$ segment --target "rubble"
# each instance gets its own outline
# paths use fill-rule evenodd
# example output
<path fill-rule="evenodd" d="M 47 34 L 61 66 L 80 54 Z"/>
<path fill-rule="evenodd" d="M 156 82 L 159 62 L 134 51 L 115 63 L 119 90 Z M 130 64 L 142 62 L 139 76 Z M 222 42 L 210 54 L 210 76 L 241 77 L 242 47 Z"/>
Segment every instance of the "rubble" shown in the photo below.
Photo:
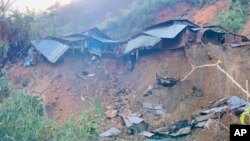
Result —
<path fill-rule="evenodd" d="M 134 125 L 134 124 L 138 124 L 144 121 L 142 118 L 137 117 L 133 117 L 127 116 L 129 117 L 122 116 L 124 122 L 127 127 L 130 127 Z"/>
<path fill-rule="evenodd" d="M 250 103 L 249 103 L 243 99 L 236 96 L 231 96 L 233 97 L 225 98 L 224 98 L 216 102 L 212 103 L 209 107 L 211 109 L 206 110 L 201 112 L 201 114 L 218 113 L 222 113 L 226 111 L 226 110 L 230 110 L 233 111 L 238 109 L 239 108 L 246 107 L 250 105 Z"/>
<path fill-rule="evenodd" d="M 148 86 L 148 87 L 143 94 L 144 97 L 145 95 L 145 97 L 153 94 L 152 93 L 153 86 L 152 85 Z"/>
<path fill-rule="evenodd" d="M 169 88 L 173 87 L 176 83 L 180 81 L 180 79 L 171 78 L 166 76 L 167 77 L 159 77 L 157 73 L 156 76 L 157 84 L 159 84 L 165 87 L 169 87 Z"/>
<path fill-rule="evenodd" d="M 119 136 L 117 135 L 121 134 L 121 131 L 115 128 L 110 128 L 110 129 L 100 134 L 100 137 L 106 137 Z"/>
<path fill-rule="evenodd" d="M 138 117 L 134 117 L 128 116 L 129 117 L 122 116 L 124 122 L 126 126 L 127 128 L 128 126 L 128 130 L 129 134 L 142 133 L 140 132 L 147 131 L 148 129 L 148 125 L 145 121 L 144 123 L 144 119 Z"/>
<path fill-rule="evenodd" d="M 189 120 L 183 120 L 185 121 L 180 121 L 171 125 L 170 127 L 164 127 L 154 130 L 153 133 L 159 134 L 172 137 L 176 137 L 183 136 L 187 135 L 191 133 L 191 126 L 188 121 Z"/>
<path fill-rule="evenodd" d="M 118 113 L 118 111 L 116 110 L 108 110 L 105 112 L 105 116 L 110 119 L 117 117 Z"/>
<path fill-rule="evenodd" d="M 139 135 L 147 137 L 149 137 L 149 138 L 154 136 L 154 134 L 150 132 L 146 131 L 142 131 L 144 132 L 139 133 Z"/>
<path fill-rule="evenodd" d="M 222 114 L 223 114 L 227 111 L 231 111 L 234 112 L 240 110 L 244 111 L 246 107 L 248 107 L 250 104 L 250 103 L 249 103 L 243 99 L 236 96 L 231 96 L 233 97 L 224 98 L 212 103 L 209 107 L 209 109 L 201 111 L 199 116 L 195 117 L 192 121 L 192 123 L 195 127 L 200 128 L 209 128 L 209 125 L 212 123 L 213 119 L 220 118 Z"/>
<path fill-rule="evenodd" d="M 164 115 L 162 114 L 166 113 L 166 111 L 163 107 L 163 105 L 159 105 L 158 103 L 158 105 L 150 103 L 148 103 L 144 102 L 143 104 L 143 108 L 147 110 L 147 112 L 151 113 L 157 116 Z"/>
<path fill-rule="evenodd" d="M 187 135 L 191 133 L 191 128 L 189 125 L 188 127 L 182 128 L 177 131 L 177 132 L 169 134 L 170 136 L 174 137 Z"/>

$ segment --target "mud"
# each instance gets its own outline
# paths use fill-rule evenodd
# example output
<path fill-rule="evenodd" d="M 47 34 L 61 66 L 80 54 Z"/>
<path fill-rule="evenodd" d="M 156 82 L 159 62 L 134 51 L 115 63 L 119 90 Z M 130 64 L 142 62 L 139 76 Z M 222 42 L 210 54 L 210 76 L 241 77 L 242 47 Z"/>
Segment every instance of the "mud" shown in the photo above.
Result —
<path fill-rule="evenodd" d="M 200 65 L 216 63 L 220 59 L 222 63 L 221 66 L 239 82 L 243 86 L 245 86 L 245 82 L 250 79 L 250 66 L 249 62 L 250 56 L 250 47 L 235 48 L 210 45 L 203 46 L 198 44 L 187 48 L 169 51 L 168 50 L 158 51 L 153 51 L 148 54 L 140 54 L 140 59 L 136 62 L 134 70 L 130 73 L 126 71 L 126 63 L 115 60 L 105 59 L 100 60 L 100 63 L 90 61 L 90 56 L 73 55 L 69 52 L 58 64 L 52 65 L 45 61 L 41 61 L 35 66 L 28 68 L 23 67 L 21 63 L 13 65 L 9 71 L 9 79 L 20 88 L 24 88 L 32 95 L 40 96 L 47 106 L 47 111 L 50 117 L 62 122 L 69 116 L 74 116 L 79 115 L 84 110 L 92 108 L 92 101 L 99 100 L 104 110 L 104 111 L 111 108 L 120 111 L 117 117 L 110 119 L 104 117 L 100 124 L 101 132 L 113 127 L 123 131 L 124 130 L 120 116 L 123 115 L 140 114 L 145 121 L 149 124 L 149 128 L 153 130 L 166 125 L 169 125 L 177 121 L 191 119 L 192 115 L 199 112 L 203 108 L 208 106 L 211 101 L 215 101 L 224 97 L 236 95 L 245 98 L 245 94 L 237 87 L 222 73 L 215 67 L 198 69 L 185 80 L 177 84 L 171 88 L 168 88 L 156 85 L 156 73 L 162 76 L 166 76 L 181 79 L 185 77 L 191 70 L 191 64 L 196 65 Z M 187 137 L 187 140 L 202 139 L 201 134 L 206 133 L 207 138 L 211 140 L 217 140 L 226 139 L 227 131 L 219 126 L 214 130 L 203 129 L 195 131 L 192 135 Z M 146 111 L 142 106 L 143 102 L 162 104 L 166 111 L 164 115 L 160 116 L 156 116 Z M 74 74 L 82 71 L 87 71 L 95 74 L 95 76 L 82 80 Z M 145 91 L 150 85 L 155 87 L 152 91 L 152 95 L 145 97 L 143 95 Z M 22 85 L 23 80 L 27 81 L 27 86 Z M 124 135 L 120 138 L 131 138 Z"/>

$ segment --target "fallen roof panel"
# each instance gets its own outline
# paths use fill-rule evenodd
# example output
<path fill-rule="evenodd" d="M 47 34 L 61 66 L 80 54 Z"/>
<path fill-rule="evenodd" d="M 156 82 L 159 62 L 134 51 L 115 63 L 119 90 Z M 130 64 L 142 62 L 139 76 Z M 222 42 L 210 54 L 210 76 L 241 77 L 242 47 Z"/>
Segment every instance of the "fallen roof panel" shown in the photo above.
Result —
<path fill-rule="evenodd" d="M 148 30 L 144 32 L 145 34 L 161 38 L 166 38 L 170 39 L 174 38 L 182 31 L 188 26 L 184 24 L 173 24 L 173 25 L 165 27 L 160 27 Z"/>
<path fill-rule="evenodd" d="M 48 59 L 51 63 L 55 63 L 69 48 L 68 46 L 57 41 L 53 40 L 49 40 L 45 39 L 47 40 L 35 40 L 31 42 L 37 51 L 38 51 Z"/>
<path fill-rule="evenodd" d="M 130 40 L 127 45 L 124 53 L 126 54 L 127 53 L 135 49 L 142 47 L 154 46 L 155 45 L 161 41 L 161 39 L 157 37 L 155 37 L 144 35 L 142 35 L 134 39 L 132 39 Z"/>

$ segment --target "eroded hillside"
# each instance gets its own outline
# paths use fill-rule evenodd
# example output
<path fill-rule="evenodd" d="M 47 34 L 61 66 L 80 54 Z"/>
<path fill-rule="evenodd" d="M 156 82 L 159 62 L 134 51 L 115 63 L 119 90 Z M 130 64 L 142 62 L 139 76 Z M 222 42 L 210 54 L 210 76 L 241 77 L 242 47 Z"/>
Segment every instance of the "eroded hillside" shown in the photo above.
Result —
<path fill-rule="evenodd" d="M 101 59 L 100 63 L 92 62 L 88 57 L 72 56 L 70 52 L 63 60 L 56 65 L 52 65 L 42 61 L 35 66 L 30 68 L 26 68 L 21 65 L 15 65 L 11 67 L 9 77 L 12 82 L 22 88 L 26 89 L 32 95 L 40 96 L 46 104 L 46 108 L 49 116 L 61 121 L 71 115 L 79 115 L 83 109 L 91 108 L 91 100 L 99 99 L 105 111 L 114 108 L 118 110 L 119 115 L 129 115 L 134 113 L 141 114 L 145 121 L 149 123 L 150 129 L 156 129 L 164 125 L 166 126 L 180 120 L 191 119 L 192 115 L 198 113 L 202 108 L 206 107 L 213 101 L 230 96 L 239 96 L 245 99 L 245 94 L 229 79 L 215 67 L 202 68 L 197 70 L 184 81 L 177 84 L 172 88 L 167 89 L 163 87 L 155 87 L 150 96 L 144 97 L 145 90 L 150 86 L 154 87 L 156 82 L 156 73 L 160 76 L 166 76 L 181 79 L 185 77 L 191 69 L 191 64 L 196 65 L 212 64 L 220 60 L 223 64 L 219 65 L 231 75 L 243 86 L 249 78 L 250 68 L 249 69 L 250 47 L 235 48 L 210 45 L 194 45 L 188 48 L 171 51 L 151 52 L 141 56 L 134 69 L 131 73 L 126 69 L 126 65 L 119 61 Z M 186 139 L 191 140 L 195 139 L 200 140 L 202 139 L 201 133 L 210 133 L 205 135 L 211 140 L 220 140 L 227 137 L 227 132 L 223 127 L 217 126 L 216 131 L 208 129 L 204 129 L 198 130 Z M 144 102 L 164 105 L 167 113 L 163 116 L 156 116 L 146 112 L 142 106 Z M 119 116 L 112 119 L 106 118 L 102 119 L 101 128 L 103 131 L 113 127 L 123 130 L 122 122 Z M 75 74 L 85 71 L 96 75 L 85 79 L 80 78 Z M 198 92 L 194 91 L 193 87 L 202 90 Z M 227 127 L 230 123 L 222 120 Z"/>

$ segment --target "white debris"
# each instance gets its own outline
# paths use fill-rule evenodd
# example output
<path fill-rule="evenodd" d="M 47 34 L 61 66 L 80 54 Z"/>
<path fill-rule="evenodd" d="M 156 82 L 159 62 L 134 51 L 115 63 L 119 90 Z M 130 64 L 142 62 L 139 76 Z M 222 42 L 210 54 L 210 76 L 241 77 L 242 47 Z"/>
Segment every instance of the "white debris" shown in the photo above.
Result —
<path fill-rule="evenodd" d="M 150 132 L 146 131 L 144 131 L 139 134 L 139 135 L 147 137 L 151 138 L 150 137 L 154 136 L 154 134 Z"/>
<path fill-rule="evenodd" d="M 184 127 L 186 128 L 181 128 L 181 129 L 174 133 L 168 134 L 171 136 L 175 137 L 185 135 L 187 135 L 191 133 L 191 127 Z"/>
<path fill-rule="evenodd" d="M 121 132 L 121 131 L 115 128 L 112 128 L 100 134 L 100 137 L 108 137 L 117 136 L 122 133 Z"/>
<path fill-rule="evenodd" d="M 123 116 L 123 120 L 124 120 L 126 126 L 129 127 L 133 126 L 134 124 L 138 124 L 144 121 L 144 119 L 137 117 L 133 117 L 129 116 L 127 117 Z"/>
<path fill-rule="evenodd" d="M 143 104 L 143 108 L 145 109 L 150 113 L 154 114 L 155 115 L 159 115 L 157 116 L 162 115 L 165 113 L 166 113 L 166 111 L 163 107 L 163 105 L 158 104 L 148 103 L 144 102 Z"/>

